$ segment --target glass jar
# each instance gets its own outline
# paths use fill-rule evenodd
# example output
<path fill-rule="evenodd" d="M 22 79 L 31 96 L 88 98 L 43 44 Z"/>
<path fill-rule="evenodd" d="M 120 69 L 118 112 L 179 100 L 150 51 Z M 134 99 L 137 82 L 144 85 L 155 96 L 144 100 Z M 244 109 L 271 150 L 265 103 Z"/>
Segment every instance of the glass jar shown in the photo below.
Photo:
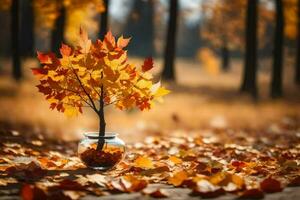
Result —
<path fill-rule="evenodd" d="M 87 167 L 98 170 L 105 171 L 111 169 L 122 160 L 125 154 L 125 145 L 124 141 L 117 137 L 117 134 L 113 133 L 106 133 L 105 136 L 101 136 L 96 132 L 89 132 L 84 134 L 85 137 L 79 142 L 78 149 L 78 154 L 80 158 Z"/>

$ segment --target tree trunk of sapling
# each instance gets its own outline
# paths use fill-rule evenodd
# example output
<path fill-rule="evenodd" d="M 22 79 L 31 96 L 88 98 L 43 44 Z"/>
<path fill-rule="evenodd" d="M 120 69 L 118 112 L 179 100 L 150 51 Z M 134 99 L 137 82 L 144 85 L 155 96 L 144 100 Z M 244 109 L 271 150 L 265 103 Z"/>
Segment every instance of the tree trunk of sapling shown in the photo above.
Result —
<path fill-rule="evenodd" d="M 103 85 L 101 85 L 100 102 L 99 100 L 100 105 L 99 114 L 98 112 L 99 120 L 99 136 L 98 141 L 97 150 L 100 151 L 102 150 L 105 143 L 105 141 L 104 139 L 106 126 L 104 108 L 104 89 Z"/>

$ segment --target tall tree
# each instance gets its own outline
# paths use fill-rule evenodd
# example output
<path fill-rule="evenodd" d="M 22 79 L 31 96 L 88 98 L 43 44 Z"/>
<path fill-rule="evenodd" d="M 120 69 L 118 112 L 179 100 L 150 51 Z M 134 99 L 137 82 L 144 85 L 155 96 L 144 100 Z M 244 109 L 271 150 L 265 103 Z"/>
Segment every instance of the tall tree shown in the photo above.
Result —
<path fill-rule="evenodd" d="M 108 11 L 109 7 L 109 0 L 103 0 L 104 5 L 105 9 L 104 12 L 101 13 L 100 18 L 101 16 L 100 21 L 100 28 L 99 37 L 102 41 L 103 40 L 106 33 L 107 33 L 108 25 L 108 17 L 109 9 Z"/>
<path fill-rule="evenodd" d="M 11 38 L 12 44 L 12 51 L 13 71 L 13 76 L 15 80 L 19 81 L 22 77 L 22 73 L 20 57 L 20 48 L 19 27 L 19 16 L 20 0 L 14 0 L 12 1 L 11 10 L 11 34 L 12 40 Z"/>
<path fill-rule="evenodd" d="M 61 43 L 65 41 L 64 35 L 64 31 L 66 22 L 66 11 L 65 7 L 61 1 L 59 0 L 57 0 L 57 2 L 59 6 L 59 15 L 56 19 L 54 25 L 51 35 L 51 51 L 56 53 L 57 55 L 59 52 L 58 48 L 59 49 L 61 45 Z"/>
<path fill-rule="evenodd" d="M 272 76 L 271 89 L 271 96 L 272 98 L 276 98 L 282 96 L 282 84 L 283 64 L 283 55 L 284 25 L 284 21 L 283 4 L 282 0 L 275 0 L 276 12 L 276 19 L 274 43 L 273 64 Z"/>
<path fill-rule="evenodd" d="M 170 7 L 169 10 L 169 17 L 167 34 L 165 50 L 164 55 L 164 68 L 162 74 L 163 79 L 168 80 L 175 80 L 175 75 L 174 64 L 176 52 L 176 30 L 177 26 L 178 8 L 178 0 L 169 0 Z"/>
<path fill-rule="evenodd" d="M 243 80 L 241 88 L 241 92 L 245 92 L 250 94 L 255 98 L 257 98 L 257 85 L 256 81 L 257 65 L 257 12 L 258 0 L 247 0 L 246 24 L 246 43 L 245 62 L 243 76 Z"/>
<path fill-rule="evenodd" d="M 34 54 L 34 15 L 33 4 L 33 0 L 22 0 L 21 3 L 21 27 L 20 34 L 22 43 L 21 44 L 20 48 L 22 56 L 33 56 Z"/>
<path fill-rule="evenodd" d="M 296 58 L 295 75 L 295 80 L 296 84 L 300 86 L 300 0 L 298 0 L 297 3 L 297 17 L 298 15 L 297 22 L 297 51 Z"/>
<path fill-rule="evenodd" d="M 223 40 L 223 44 L 221 48 L 222 65 L 223 72 L 224 71 L 228 71 L 230 66 L 230 54 L 229 56 L 230 52 L 228 46 L 227 41 L 226 39 Z"/>
<path fill-rule="evenodd" d="M 134 0 L 133 5 L 132 12 L 128 20 L 124 33 L 125 35 L 129 35 L 133 37 L 132 44 L 128 47 L 128 51 L 133 55 L 142 57 L 149 56 L 154 56 L 155 52 L 154 43 L 154 0 Z"/>

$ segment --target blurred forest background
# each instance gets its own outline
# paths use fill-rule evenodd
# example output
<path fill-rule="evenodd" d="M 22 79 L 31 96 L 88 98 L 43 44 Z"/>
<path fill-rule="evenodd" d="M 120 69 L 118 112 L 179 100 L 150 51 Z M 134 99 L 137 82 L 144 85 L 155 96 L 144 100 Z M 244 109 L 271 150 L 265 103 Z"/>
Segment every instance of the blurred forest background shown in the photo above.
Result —
<path fill-rule="evenodd" d="M 166 97 L 163 104 L 158 104 L 149 112 L 128 111 L 123 112 L 110 108 L 106 110 L 108 130 L 119 132 L 126 141 L 136 141 L 143 137 L 143 133 L 161 134 L 170 130 L 176 134 L 183 130 L 193 130 L 201 128 L 255 128 L 268 127 L 276 130 L 275 121 L 300 124 L 300 0 L 0 0 L 0 128 L 19 129 L 45 133 L 53 137 L 61 137 L 65 139 L 77 139 L 85 131 L 97 130 L 98 118 L 87 109 L 81 117 L 68 119 L 56 111 L 51 111 L 48 104 L 38 92 L 30 68 L 37 67 L 36 51 L 52 51 L 57 53 L 62 42 L 72 45 L 77 39 L 80 26 L 84 27 L 94 39 L 103 37 L 107 30 L 111 30 L 114 35 L 132 38 L 128 49 L 129 57 L 134 63 L 141 64 L 144 57 L 154 56 L 155 67 L 154 74 L 165 83 L 172 93 Z M 125 137 L 133 132 L 136 137 Z"/>

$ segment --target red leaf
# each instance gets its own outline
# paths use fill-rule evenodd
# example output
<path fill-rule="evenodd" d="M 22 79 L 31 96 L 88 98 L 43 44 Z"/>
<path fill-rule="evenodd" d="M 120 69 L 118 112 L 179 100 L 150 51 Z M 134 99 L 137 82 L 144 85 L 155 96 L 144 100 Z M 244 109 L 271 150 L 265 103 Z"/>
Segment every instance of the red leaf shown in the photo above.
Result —
<path fill-rule="evenodd" d="M 41 189 L 35 186 L 27 184 L 24 184 L 21 189 L 21 196 L 23 200 L 32 200 L 47 199 L 47 196 L 45 192 Z"/>
<path fill-rule="evenodd" d="M 267 178 L 263 180 L 260 184 L 261 189 L 265 192 L 270 193 L 278 192 L 282 191 L 283 187 L 282 189 L 281 183 L 277 180 L 272 178 Z"/>
<path fill-rule="evenodd" d="M 39 52 L 38 50 L 37 55 L 38 58 L 42 64 L 50 64 L 54 63 L 52 61 L 55 56 L 53 53 L 48 53 L 50 54 Z"/>
<path fill-rule="evenodd" d="M 51 91 L 52 91 L 50 87 L 46 87 L 42 85 L 37 85 L 36 87 L 40 90 L 38 91 L 46 95 L 51 93 Z"/>
<path fill-rule="evenodd" d="M 148 59 L 147 57 L 144 61 L 144 64 L 142 66 L 142 71 L 144 72 L 148 71 L 153 68 L 153 60 L 150 56 Z"/>
<path fill-rule="evenodd" d="M 62 43 L 62 45 L 60 49 L 60 52 L 62 56 L 70 56 L 72 52 L 71 46 L 70 48 L 69 46 Z"/>
<path fill-rule="evenodd" d="M 47 70 L 43 68 L 33 68 L 31 69 L 33 74 L 36 75 L 42 75 L 40 74 L 44 75 L 47 74 Z"/>

